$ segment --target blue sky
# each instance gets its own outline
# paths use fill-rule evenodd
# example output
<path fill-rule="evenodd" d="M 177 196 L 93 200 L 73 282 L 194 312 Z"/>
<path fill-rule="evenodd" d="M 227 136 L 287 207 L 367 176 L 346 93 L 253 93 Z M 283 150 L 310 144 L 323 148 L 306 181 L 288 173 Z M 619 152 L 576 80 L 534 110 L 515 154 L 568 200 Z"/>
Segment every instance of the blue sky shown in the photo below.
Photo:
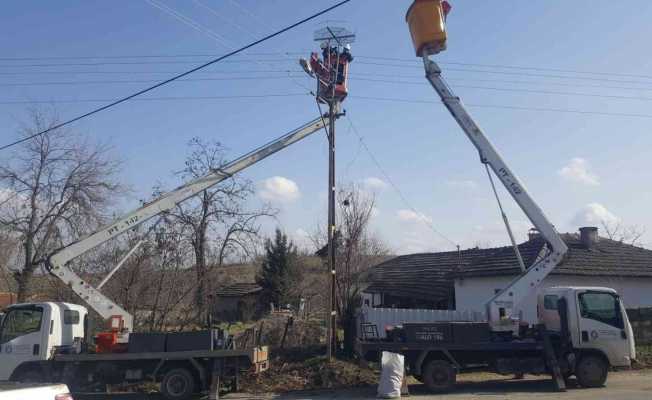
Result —
<path fill-rule="evenodd" d="M 302 26 L 225 63 L 221 63 L 191 77 L 192 81 L 174 83 L 133 101 L 76 123 L 74 127 L 95 139 L 111 143 L 126 163 L 122 178 L 135 192 L 123 207 L 134 206 L 158 181 L 171 188 L 177 183 L 171 172 L 183 166 L 185 144 L 194 136 L 221 141 L 235 157 L 318 116 L 314 100 L 303 94 L 314 83 L 300 72 L 296 59 L 316 47 L 311 34 L 328 20 L 356 31 L 349 97 L 344 106 L 353 124 L 385 171 L 419 214 L 411 211 L 366 152 L 344 118 L 338 124 L 338 179 L 342 182 L 356 182 L 377 193 L 377 209 L 372 228 L 398 253 L 448 249 L 452 246 L 429 228 L 423 219 L 461 246 L 506 244 L 507 238 L 478 155 L 423 78 L 419 60 L 415 58 L 404 17 L 410 1 L 357 0 L 314 22 Z M 445 77 L 560 231 L 575 231 L 578 226 L 607 221 L 646 228 L 642 243 L 652 245 L 652 229 L 650 177 L 652 70 L 649 44 L 652 4 L 648 1 L 514 1 L 488 2 L 457 0 L 448 21 L 448 50 L 435 58 L 442 63 Z M 2 143 L 15 139 L 18 122 L 25 116 L 26 101 L 53 102 L 64 120 L 104 103 L 86 101 L 118 98 L 205 61 L 212 54 L 221 54 L 334 3 L 330 1 L 270 0 L 131 1 L 4 2 L 0 31 L 0 118 Z M 258 197 L 273 201 L 281 210 L 278 220 L 265 223 L 266 231 L 278 224 L 298 241 L 325 219 L 327 152 L 325 135 L 317 134 L 243 173 L 258 184 Z M 503 199 L 519 239 L 524 239 L 529 223 L 502 191 Z M 277 97 L 215 99 L 219 96 L 273 96 Z M 433 101 L 429 103 L 378 100 L 381 98 Z M 598 112 L 594 113 L 561 112 L 550 109 Z"/>

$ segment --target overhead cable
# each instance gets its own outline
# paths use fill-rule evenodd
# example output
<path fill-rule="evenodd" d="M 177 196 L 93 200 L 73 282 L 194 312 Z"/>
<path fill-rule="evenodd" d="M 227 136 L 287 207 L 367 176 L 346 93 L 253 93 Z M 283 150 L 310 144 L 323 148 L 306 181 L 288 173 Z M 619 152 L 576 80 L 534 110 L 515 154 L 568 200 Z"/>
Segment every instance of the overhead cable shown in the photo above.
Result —
<path fill-rule="evenodd" d="M 59 124 L 57 124 L 47 129 L 8 144 L 1 146 L 0 150 L 3 150 L 69 124 L 117 105 L 172 82 L 214 64 L 266 41 L 294 28 L 320 16 L 351 1 L 349 0 L 342 0 L 334 5 L 292 24 L 241 47 L 226 54 L 161 82 L 130 95 L 117 100 Z"/>

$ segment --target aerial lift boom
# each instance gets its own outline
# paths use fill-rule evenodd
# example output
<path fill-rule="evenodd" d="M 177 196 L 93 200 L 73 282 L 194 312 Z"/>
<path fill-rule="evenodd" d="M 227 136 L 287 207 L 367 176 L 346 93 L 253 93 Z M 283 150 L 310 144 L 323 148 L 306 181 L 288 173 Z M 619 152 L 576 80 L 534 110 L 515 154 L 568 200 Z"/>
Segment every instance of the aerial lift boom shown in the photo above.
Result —
<path fill-rule="evenodd" d="M 425 54 L 423 60 L 427 79 L 440 97 L 442 101 L 467 136 L 478 150 L 481 162 L 488 165 L 501 182 L 547 243 L 549 247 L 548 253 L 511 282 L 502 290 L 493 296 L 487 303 L 487 315 L 493 330 L 512 330 L 514 318 L 513 312 L 515 307 L 536 289 L 543 280 L 562 260 L 568 250 L 567 246 L 559 234 L 540 208 L 535 202 L 519 179 L 510 169 L 481 129 L 467 111 L 459 97 L 455 96 L 441 76 L 441 68 Z"/>
<path fill-rule="evenodd" d="M 543 280 L 563 259 L 568 250 L 566 245 L 554 227 L 527 191 L 525 187 L 507 165 L 482 130 L 467 111 L 459 97 L 455 95 L 441 76 L 441 70 L 435 62 L 429 59 L 429 55 L 436 54 L 446 49 L 447 34 L 445 24 L 446 18 L 452 7 L 446 0 L 415 0 L 408 10 L 406 17 L 416 54 L 423 59 L 426 77 L 446 107 L 478 151 L 481 162 L 490 168 L 498 178 L 547 243 L 547 253 L 528 268 L 525 267 L 504 214 L 503 218 L 523 272 L 506 287 L 497 293 L 486 303 L 487 317 L 493 331 L 511 331 L 518 334 L 518 320 L 515 316 L 515 307 L 536 290 Z"/>
<path fill-rule="evenodd" d="M 329 118 L 320 116 L 304 125 L 248 153 L 216 170 L 211 171 L 205 175 L 162 195 L 156 199 L 121 217 L 91 234 L 50 254 L 45 263 L 48 270 L 67 285 L 105 319 L 112 321 L 114 329 L 128 332 L 133 329 L 133 316 L 79 276 L 66 264 L 73 259 L 118 236 L 157 215 L 172 209 L 185 200 L 196 195 L 246 168 L 327 126 Z M 110 276 L 121 266 L 122 262 L 110 272 Z"/>

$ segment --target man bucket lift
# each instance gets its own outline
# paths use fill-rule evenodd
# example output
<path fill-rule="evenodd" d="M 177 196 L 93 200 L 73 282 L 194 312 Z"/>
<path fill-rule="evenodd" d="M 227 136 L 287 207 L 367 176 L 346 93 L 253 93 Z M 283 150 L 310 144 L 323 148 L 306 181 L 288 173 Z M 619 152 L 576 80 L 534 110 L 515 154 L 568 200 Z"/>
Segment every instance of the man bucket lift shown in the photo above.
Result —
<path fill-rule="evenodd" d="M 325 41 L 320 44 L 322 51 L 322 59 L 317 52 L 312 52 L 309 60 L 304 59 L 300 59 L 300 64 L 307 74 L 314 77 L 318 80 L 318 88 L 317 99 L 322 103 L 327 103 L 331 101 L 341 102 L 345 99 L 348 93 L 348 80 L 349 64 L 354 60 L 350 50 L 351 46 L 347 43 L 342 47 L 341 53 L 337 46 L 330 46 L 328 41 Z"/>

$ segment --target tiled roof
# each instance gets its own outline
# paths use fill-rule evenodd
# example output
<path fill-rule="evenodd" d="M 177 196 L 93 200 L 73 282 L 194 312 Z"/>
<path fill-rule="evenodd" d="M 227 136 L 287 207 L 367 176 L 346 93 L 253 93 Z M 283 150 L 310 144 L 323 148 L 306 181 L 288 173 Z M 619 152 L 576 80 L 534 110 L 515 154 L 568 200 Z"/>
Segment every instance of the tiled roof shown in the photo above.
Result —
<path fill-rule="evenodd" d="M 447 275 L 464 267 L 483 250 L 474 249 L 436 253 L 423 253 L 399 256 L 386 261 L 372 268 L 366 280 L 371 283 L 364 291 L 371 293 L 385 293 L 397 296 L 405 296 L 434 301 L 450 298 L 453 288 L 452 280 Z"/>
<path fill-rule="evenodd" d="M 569 250 L 563 262 L 552 271 L 552 275 L 578 275 L 628 277 L 652 277 L 652 250 L 650 250 L 601 237 L 598 241 L 587 248 L 580 240 L 579 236 L 575 234 L 563 234 L 562 238 L 568 246 Z M 458 276 L 467 277 L 508 275 L 514 275 L 519 273 L 517 261 L 512 251 L 510 257 L 509 250 L 501 257 L 488 257 L 478 261 L 461 272 Z M 543 242 L 540 238 L 525 243 L 520 246 L 530 243 L 534 250 L 543 248 Z M 532 265 L 533 258 L 529 262 L 523 253 L 526 266 Z"/>
<path fill-rule="evenodd" d="M 236 283 L 231 285 L 218 289 L 216 293 L 217 296 L 228 297 L 235 297 L 240 296 L 257 293 L 263 289 L 255 283 Z"/>
<path fill-rule="evenodd" d="M 439 300 L 449 297 L 453 289 L 453 279 L 457 277 L 484 277 L 516 275 L 521 272 L 512 246 L 495 248 L 463 250 L 459 252 L 423 253 L 399 256 L 379 264 L 373 268 L 368 280 L 370 284 L 365 291 L 430 300 Z M 564 261 L 553 270 L 552 274 L 563 275 L 616 276 L 623 277 L 652 277 L 652 251 L 605 238 L 601 238 L 588 249 L 582 242 L 577 234 L 563 234 L 562 238 L 570 248 Z M 530 266 L 545 249 L 544 240 L 539 237 L 517 245 L 526 266 Z"/>

